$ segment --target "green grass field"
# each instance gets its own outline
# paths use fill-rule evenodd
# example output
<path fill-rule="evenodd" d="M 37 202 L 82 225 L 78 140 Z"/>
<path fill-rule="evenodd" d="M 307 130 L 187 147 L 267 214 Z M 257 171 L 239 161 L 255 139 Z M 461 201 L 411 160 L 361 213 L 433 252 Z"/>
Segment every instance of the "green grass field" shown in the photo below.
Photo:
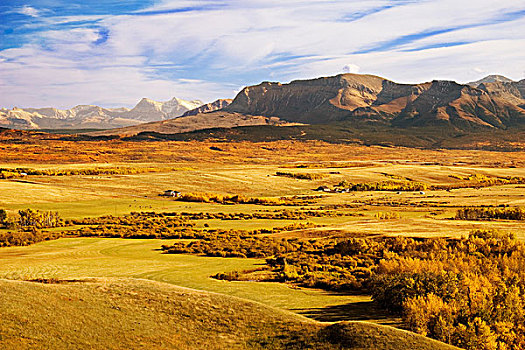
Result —
<path fill-rule="evenodd" d="M 40 243 L 27 247 L 9 247 L 0 249 L 0 278 L 13 279 L 55 278 L 66 279 L 93 277 L 127 277 L 140 278 L 169 283 L 179 286 L 220 293 L 256 301 L 275 307 L 313 315 L 317 313 L 319 318 L 323 318 L 322 309 L 327 308 L 328 313 L 332 307 L 346 305 L 349 309 L 354 302 L 357 308 L 371 300 L 368 296 L 341 295 L 319 290 L 300 288 L 293 288 L 289 285 L 269 282 L 226 282 L 213 279 L 209 277 L 216 273 L 255 268 L 264 261 L 255 259 L 217 258 L 186 255 L 172 255 L 162 254 L 158 250 L 162 244 L 170 244 L 171 240 L 136 240 L 89 238 L 71 238 Z M 385 319 L 380 313 L 377 322 L 389 323 L 396 319 Z M 360 318 L 354 314 L 353 319 L 374 319 L 374 315 L 364 315 Z M 331 316 L 334 320 L 350 318 L 342 314 Z"/>
<path fill-rule="evenodd" d="M 246 204 L 228 205 L 180 202 L 157 196 L 168 188 L 185 192 L 204 192 L 274 197 L 294 195 L 318 195 L 313 189 L 321 185 L 333 186 L 344 179 L 353 182 L 365 182 L 382 181 L 394 176 L 437 185 L 442 185 L 458 183 L 451 175 L 483 174 L 493 176 L 525 176 L 525 168 L 492 168 L 473 166 L 406 165 L 379 162 L 346 168 L 324 168 L 306 169 L 294 168 L 299 162 L 286 165 L 247 165 L 189 164 L 161 164 L 166 167 L 181 169 L 167 172 L 130 175 L 96 176 L 32 176 L 24 178 L 22 182 L 11 180 L 0 180 L 0 206 L 12 212 L 30 207 L 36 209 L 58 211 L 63 218 L 77 218 L 106 215 L 122 215 L 135 211 L 175 212 L 250 213 L 261 210 L 280 209 L 276 207 L 264 207 Z M 430 235 L 463 235 L 476 228 L 494 227 L 515 232 L 519 238 L 525 239 L 525 228 L 520 223 L 506 222 L 452 222 L 444 219 L 453 217 L 458 206 L 497 205 L 525 206 L 525 185 L 504 185 L 478 189 L 470 188 L 429 191 L 422 195 L 416 192 L 376 192 L 370 191 L 336 194 L 325 194 L 310 207 L 326 205 L 351 205 L 356 207 L 347 211 L 365 216 L 358 217 L 312 218 L 312 222 L 327 226 L 326 230 L 358 231 L 377 234 Z M 252 222 L 246 221 L 209 221 L 210 227 L 252 229 L 282 226 L 283 222 L 257 220 Z M 330 175 L 326 179 L 311 181 L 275 176 L 276 171 L 291 171 L 296 172 L 318 173 Z M 395 211 L 400 213 L 401 218 L 386 226 L 380 221 L 373 219 L 376 212 Z M 66 169 L 95 167 L 94 164 L 71 164 L 52 168 Z M 147 167 L 156 165 L 149 163 L 136 165 Z M 123 164 L 106 164 L 103 166 L 123 166 Z M 401 203 L 392 208 L 391 202 Z M 439 214 L 428 217 L 432 211 Z M 4 167 L 16 167 L 4 163 Z"/>

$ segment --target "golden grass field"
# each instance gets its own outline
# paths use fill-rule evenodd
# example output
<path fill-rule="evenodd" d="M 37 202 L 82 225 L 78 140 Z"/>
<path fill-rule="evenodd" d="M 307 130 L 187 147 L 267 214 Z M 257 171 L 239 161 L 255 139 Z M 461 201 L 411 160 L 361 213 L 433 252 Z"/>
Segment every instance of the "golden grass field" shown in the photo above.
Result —
<path fill-rule="evenodd" d="M 525 207 L 525 184 L 514 184 L 446 190 L 406 191 L 364 191 L 345 193 L 322 193 L 312 191 L 319 186 L 333 186 L 344 180 L 356 183 L 378 182 L 396 178 L 436 185 L 456 185 L 462 183 L 456 177 L 479 174 L 491 177 L 525 177 L 525 157 L 523 153 L 455 150 L 431 150 L 285 141 L 261 143 L 185 142 L 76 142 L 40 140 L 33 143 L 4 143 L 0 145 L 0 168 L 24 168 L 62 170 L 101 167 L 162 167 L 163 171 L 130 175 L 25 176 L 13 179 L 0 179 L 0 206 L 11 214 L 26 208 L 56 211 L 65 219 L 128 214 L 132 212 L 249 213 L 270 212 L 293 208 L 278 206 L 184 202 L 158 196 L 165 190 L 222 194 L 237 194 L 256 197 L 320 196 L 301 208 L 306 209 L 334 207 L 346 216 L 308 218 L 320 227 L 275 234 L 279 237 L 306 239 L 331 236 L 340 237 L 394 235 L 421 237 L 459 237 L 476 228 L 493 228 L 515 233 L 519 239 L 525 240 L 524 222 L 506 220 L 490 221 L 452 220 L 458 208 L 465 206 L 498 205 Z M 290 321 L 285 325 L 256 331 L 266 318 L 275 322 L 275 309 L 264 309 L 263 316 L 240 316 L 237 303 L 253 309 L 264 307 L 212 294 L 202 294 L 206 301 L 203 312 L 214 312 L 212 298 L 230 304 L 228 314 L 221 325 L 205 325 L 206 333 L 198 333 L 202 324 L 168 320 L 164 292 L 189 308 L 200 299 L 198 291 L 185 292 L 176 286 L 241 298 L 324 321 L 346 321 L 367 320 L 375 323 L 396 325 L 398 320 L 387 316 L 374 306 L 369 296 L 341 294 L 271 282 L 226 282 L 209 278 L 216 273 L 256 268 L 264 260 L 160 254 L 160 245 L 173 242 L 149 239 L 63 238 L 26 247 L 0 248 L 1 306 L 12 305 L 1 317 L 19 316 L 0 331 L 0 343 L 17 348 L 50 346 L 49 339 L 62 338 L 55 348 L 68 348 L 74 341 L 74 333 L 48 335 L 30 330 L 26 339 L 19 343 L 15 340 L 18 327 L 28 324 L 34 328 L 44 322 L 40 315 L 49 312 L 47 303 L 56 303 L 64 315 L 56 319 L 55 328 L 74 319 L 76 311 L 86 316 L 75 321 L 81 336 L 80 347 L 128 348 L 132 344 L 145 348 L 215 348 L 209 343 L 190 343 L 196 336 L 220 338 L 217 348 L 260 347 L 261 336 L 276 337 L 291 328 L 305 337 L 326 326 L 288 313 L 283 313 Z M 274 219 L 228 220 L 199 220 L 198 227 L 250 230 L 285 226 L 295 221 Z M 18 281 L 36 278 L 79 279 L 96 279 L 89 282 L 46 285 Z M 322 180 L 306 180 L 274 175 L 278 172 L 323 174 Z M 135 289 L 140 296 L 138 303 L 161 305 L 162 314 L 134 305 Z M 102 343 L 101 326 L 110 328 L 113 323 L 118 324 L 111 332 L 112 343 Z M 395 219 L 381 220 L 375 214 L 384 212 L 399 213 Z M 111 305 L 117 305 L 130 316 L 120 319 Z M 152 302 L 141 294 L 143 290 L 154 294 Z M 50 298 L 48 302 L 27 306 L 40 298 Z M 17 294 L 28 296 L 22 304 L 13 296 Z M 181 295 L 192 295 L 192 300 L 179 300 Z M 89 308 L 94 302 L 104 304 L 101 308 Z M 283 339 L 275 348 L 287 348 Z M 224 336 L 233 330 L 237 329 L 235 336 Z M 130 339 L 118 332 L 130 332 Z M 94 329 L 95 320 L 104 320 Z M 152 320 L 163 325 L 158 330 Z M 332 348 L 347 348 L 340 344 Z M 210 150 L 218 146 L 222 151 Z M 32 322 L 31 315 L 39 315 Z"/>

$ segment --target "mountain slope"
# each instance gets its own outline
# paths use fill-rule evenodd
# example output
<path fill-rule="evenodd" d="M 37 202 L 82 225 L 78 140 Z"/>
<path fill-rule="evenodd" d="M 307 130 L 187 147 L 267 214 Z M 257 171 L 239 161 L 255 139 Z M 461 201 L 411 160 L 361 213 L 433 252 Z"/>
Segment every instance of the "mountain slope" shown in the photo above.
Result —
<path fill-rule="evenodd" d="M 512 104 L 525 109 L 525 79 L 518 82 L 485 82 L 478 85 L 478 88 L 486 92 L 490 95 L 497 98 L 502 99 Z"/>
<path fill-rule="evenodd" d="M 333 324 L 320 323 L 289 312 L 271 308 L 257 303 L 223 295 L 198 291 L 146 280 L 130 279 L 89 279 L 81 281 L 42 281 L 46 283 L 0 280 L 0 348 L 5 349 L 228 349 L 383 349 L 387 350 L 402 349 L 453 349 L 457 348 L 409 332 L 364 322 L 348 322 Z"/>
<path fill-rule="evenodd" d="M 67 110 L 62 110 L 54 108 L 26 108 L 0 109 L 0 126 L 9 128 L 28 129 L 62 129 L 101 128 L 114 128 L 135 125 L 145 122 L 158 121 L 177 117 L 188 111 L 200 106 L 202 102 L 197 100 L 191 101 L 187 101 L 175 98 L 165 102 L 159 102 L 144 98 L 132 109 L 124 108 L 110 109 L 92 105 L 80 105 Z"/>
<path fill-rule="evenodd" d="M 187 116 L 196 115 L 202 113 L 206 113 L 211 112 L 222 109 L 229 105 L 234 100 L 230 99 L 218 99 L 216 101 L 202 105 L 198 107 L 188 111 L 183 114 L 182 117 Z"/>

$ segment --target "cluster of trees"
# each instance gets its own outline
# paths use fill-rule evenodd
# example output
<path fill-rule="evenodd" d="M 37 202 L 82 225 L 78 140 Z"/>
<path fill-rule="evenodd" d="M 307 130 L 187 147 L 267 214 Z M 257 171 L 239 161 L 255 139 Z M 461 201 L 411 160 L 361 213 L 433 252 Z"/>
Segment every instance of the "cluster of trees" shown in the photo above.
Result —
<path fill-rule="evenodd" d="M 72 235 L 84 237 L 128 238 L 206 238 L 206 235 L 199 235 L 200 230 L 195 229 L 195 223 L 190 220 L 179 215 L 174 215 L 150 212 L 144 212 L 140 213 L 134 212 L 129 215 L 121 216 L 106 216 L 80 219 L 70 221 L 75 225 L 81 225 L 82 227 L 71 232 Z"/>
<path fill-rule="evenodd" d="M 430 185 L 421 182 L 404 180 L 406 181 L 397 181 L 391 180 L 375 182 L 365 183 L 353 183 L 343 180 L 336 187 L 352 190 L 350 191 L 423 191 L 429 189 Z"/>
<path fill-rule="evenodd" d="M 64 226 L 64 221 L 58 214 L 58 212 L 44 211 L 29 209 L 23 210 L 18 210 L 18 222 L 19 226 L 23 229 L 29 228 L 30 229 L 34 228 L 35 229 L 48 228 L 59 227 Z"/>
<path fill-rule="evenodd" d="M 525 342 L 525 245 L 515 240 L 513 235 L 491 230 L 473 231 L 468 238 L 457 240 L 435 240 L 433 246 L 413 247 L 407 246 L 402 256 L 380 262 L 371 283 L 371 290 L 375 299 L 388 309 L 402 314 L 406 325 L 411 330 L 468 349 L 524 349 Z"/>
<path fill-rule="evenodd" d="M 406 327 L 415 332 L 468 349 L 523 349 L 525 345 L 525 244 L 516 240 L 514 235 L 492 230 L 476 230 L 467 237 L 458 239 L 397 237 L 301 240 L 297 239 L 274 239 L 270 237 L 218 237 L 212 241 L 196 241 L 188 244 L 180 243 L 175 246 L 165 246 L 164 250 L 170 253 L 188 253 L 230 257 L 248 257 L 267 258 L 267 281 L 286 281 L 309 287 L 370 293 L 375 301 L 392 313 L 402 315 Z M 229 280 L 242 279 L 242 272 L 215 275 L 215 277 Z"/>
<path fill-rule="evenodd" d="M 97 168 L 79 169 L 66 169 L 68 170 L 49 169 L 13 168 L 0 168 L 0 179 L 5 179 L 22 177 L 28 175 L 53 176 L 89 175 L 128 175 L 144 173 L 159 172 L 170 170 L 165 168 L 149 167 L 141 167 L 137 168 L 131 167 L 95 167 Z"/>
<path fill-rule="evenodd" d="M 301 173 L 281 172 L 276 172 L 276 176 L 288 177 L 297 179 L 314 180 L 318 180 L 326 178 L 328 175 L 324 174 L 314 173 Z"/>
<path fill-rule="evenodd" d="M 513 176 L 502 177 L 498 176 L 490 176 L 482 174 L 472 174 L 467 176 L 457 175 L 448 175 L 452 178 L 458 179 L 466 182 L 463 183 L 437 186 L 433 186 L 437 189 L 443 189 L 447 190 L 461 188 L 478 188 L 494 186 L 500 185 L 519 184 L 525 184 L 525 177 Z"/>
<path fill-rule="evenodd" d="M 203 228 L 196 228 L 195 220 L 207 218 L 207 214 L 175 213 L 136 212 L 123 216 L 107 216 L 69 220 L 65 221 L 60 218 L 57 213 L 27 209 L 19 211 L 16 217 L 8 217 L 5 210 L 0 210 L 0 228 L 7 228 L 15 231 L 0 234 L 0 246 L 26 245 L 46 240 L 64 237 L 88 237 L 160 239 L 201 239 L 207 241 L 213 241 L 243 237 L 251 237 L 263 234 L 274 234 L 282 232 L 312 228 L 319 226 L 309 222 L 298 222 L 284 226 L 251 230 L 228 230 Z M 60 232 L 50 232 L 42 229 L 60 226 L 71 226 Z M 207 253 L 202 250 L 195 253 Z M 228 214 L 223 214 L 226 219 Z"/>
<path fill-rule="evenodd" d="M 15 216 L 8 216 L 7 211 L 3 209 L 0 209 L 0 228 L 11 229 L 20 229 L 25 231 L 29 231 L 37 229 L 47 228 L 60 227 L 65 225 L 65 221 L 59 216 L 57 212 L 29 209 L 19 210 Z"/>
<path fill-rule="evenodd" d="M 297 168 L 310 168 L 314 169 L 323 168 L 343 168 L 366 167 L 370 167 L 377 166 L 377 164 L 372 162 L 325 162 L 321 163 L 309 163 L 301 164 L 294 166 Z"/>
<path fill-rule="evenodd" d="M 294 249 L 293 245 L 280 244 L 270 237 L 260 237 L 233 235 L 220 235 L 217 239 L 206 241 L 195 241 L 188 243 L 178 242 L 171 246 L 163 246 L 163 250 L 169 254 L 203 254 L 207 256 L 224 257 L 251 258 L 261 258 L 290 251 Z"/>
<path fill-rule="evenodd" d="M 499 219 L 504 220 L 525 220 L 525 210 L 519 207 L 509 208 L 511 207 L 501 207 L 497 208 L 485 207 L 465 207 L 467 208 L 462 208 L 457 211 L 455 218 L 461 220 L 495 220 Z"/>
<path fill-rule="evenodd" d="M 29 209 L 19 210 L 17 214 L 9 217 L 5 209 L 0 209 L 0 227 L 11 231 L 4 232 L 0 232 L 0 247 L 11 246 L 22 246 L 32 244 L 46 240 L 55 239 L 64 236 L 66 233 L 52 232 L 48 232 L 41 229 L 64 226 L 65 222 L 59 216 L 57 212 L 42 211 Z"/>
<path fill-rule="evenodd" d="M 274 198 L 268 197 L 247 197 L 243 195 L 235 194 L 236 195 L 205 193 L 187 193 L 177 197 L 177 200 L 191 202 L 201 202 L 208 203 L 213 202 L 223 204 L 247 204 L 270 205 L 303 205 L 308 203 L 305 199 L 289 197 Z"/>
<path fill-rule="evenodd" d="M 295 238 L 289 239 L 276 239 L 270 236 L 240 236 L 234 237 L 226 235 L 218 235 L 212 240 L 204 240 L 189 242 L 177 242 L 170 246 L 164 245 L 163 249 L 166 253 L 177 254 L 201 254 L 209 256 L 266 258 L 268 267 L 274 274 L 268 274 L 270 281 L 281 281 L 294 282 L 304 286 L 334 290 L 361 289 L 365 278 L 369 278 L 374 261 L 368 258 L 349 256 L 342 256 L 333 252 L 338 249 L 338 242 L 332 239 L 324 240 L 303 240 Z M 351 271 L 353 271 L 356 277 L 352 276 Z"/>
<path fill-rule="evenodd" d="M 8 218 L 7 211 L 4 209 L 0 209 L 0 228 L 5 228 L 7 226 Z"/>
<path fill-rule="evenodd" d="M 400 218 L 400 214 L 397 212 L 379 212 L 375 214 L 375 217 L 380 220 L 387 220 L 398 219 Z"/>
<path fill-rule="evenodd" d="M 490 176 L 482 174 L 476 173 L 478 174 L 472 174 L 467 176 L 457 175 L 450 175 L 450 177 L 465 181 L 475 182 L 489 186 L 495 185 L 514 184 L 521 184 L 525 183 L 525 177 L 513 176 L 502 177 L 496 176 Z"/>
<path fill-rule="evenodd" d="M 32 230 L 28 231 L 16 231 L 0 232 L 0 247 L 17 246 L 25 246 L 48 240 L 58 239 L 58 238 L 66 236 L 64 235 L 66 234 L 57 232 L 53 233 L 48 232 L 39 230 Z"/>

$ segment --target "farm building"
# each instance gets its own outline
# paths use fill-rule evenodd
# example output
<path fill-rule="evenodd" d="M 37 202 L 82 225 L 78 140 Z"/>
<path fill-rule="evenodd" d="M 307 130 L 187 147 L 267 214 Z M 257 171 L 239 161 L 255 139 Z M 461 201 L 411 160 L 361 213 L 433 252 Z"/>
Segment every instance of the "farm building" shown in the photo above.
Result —
<path fill-rule="evenodd" d="M 181 192 L 173 190 L 166 190 L 162 195 L 162 196 L 171 197 L 179 197 L 183 194 Z"/>

